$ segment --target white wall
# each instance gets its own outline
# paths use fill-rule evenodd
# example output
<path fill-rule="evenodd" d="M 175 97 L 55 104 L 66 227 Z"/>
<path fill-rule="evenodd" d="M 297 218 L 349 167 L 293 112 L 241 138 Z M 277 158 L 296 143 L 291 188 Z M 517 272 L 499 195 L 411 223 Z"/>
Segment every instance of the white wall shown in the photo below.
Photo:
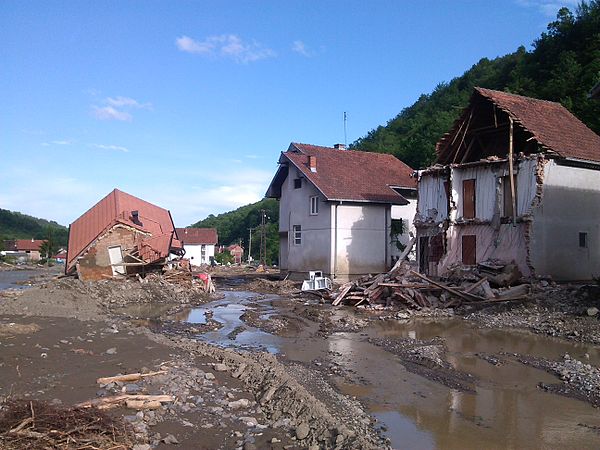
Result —
<path fill-rule="evenodd" d="M 336 222 L 335 217 L 337 213 L 337 231 L 332 229 L 335 259 L 334 263 L 336 279 L 343 280 L 367 273 L 379 273 L 385 271 L 389 263 L 389 230 L 391 215 L 390 205 L 358 204 L 344 204 L 332 206 L 332 222 Z"/>
<path fill-rule="evenodd" d="M 416 215 L 415 220 L 423 222 L 430 220 L 433 223 L 439 223 L 445 220 L 448 216 L 447 205 L 447 198 L 444 186 L 444 183 L 447 179 L 445 175 L 433 174 L 427 174 L 420 177 L 418 183 L 418 201 L 416 207 Z"/>
<path fill-rule="evenodd" d="M 280 267 L 282 271 L 305 272 L 312 270 L 320 270 L 330 274 L 331 222 L 330 205 L 313 185 L 305 179 L 302 180 L 302 187 L 294 190 L 294 179 L 300 176 L 296 168 L 290 166 L 289 173 L 281 188 L 281 194 L 279 214 L 279 225 L 280 235 L 287 233 L 288 239 L 280 238 Z M 292 225 L 302 225 L 302 244 L 298 246 L 294 242 Z M 319 196 L 319 215 L 310 215 L 310 196 Z"/>
<path fill-rule="evenodd" d="M 416 230 L 414 224 L 415 215 L 417 211 L 417 200 L 409 200 L 409 204 L 401 206 L 399 205 L 391 205 L 391 219 L 401 219 L 405 225 L 404 233 L 398 237 L 400 243 L 405 246 L 409 243 L 411 236 L 416 236 Z M 391 243 L 391 239 L 389 239 L 390 243 L 390 255 L 395 256 L 399 256 L 403 251 L 398 249 L 395 243 Z"/>
<path fill-rule="evenodd" d="M 595 170 L 557 165 L 554 161 L 549 161 L 545 167 L 542 201 L 538 207 L 534 209 L 534 217 L 531 241 L 531 259 L 537 275 L 549 275 L 558 280 L 589 280 L 600 274 L 600 171 Z M 587 232 L 587 248 L 579 247 L 579 232 Z"/>
<path fill-rule="evenodd" d="M 451 183 L 451 200 L 450 223 L 446 233 L 447 251 L 436 269 L 431 272 L 442 275 L 452 264 L 462 262 L 462 235 L 476 235 L 476 261 L 480 262 L 491 258 L 495 258 L 509 262 L 514 260 L 524 275 L 530 275 L 530 269 L 527 258 L 528 245 L 526 237 L 529 227 L 528 223 L 519 224 L 515 227 L 511 224 L 502 224 L 500 219 L 503 215 L 503 178 L 509 174 L 508 162 L 466 167 L 455 167 L 451 169 L 450 177 Z M 431 211 L 446 211 L 444 176 L 424 175 L 419 181 L 419 200 L 417 220 L 428 227 L 419 229 L 419 236 L 432 236 L 442 230 L 436 226 L 444 219 L 444 214 L 434 215 Z M 534 207 L 537 192 L 536 173 L 538 158 L 520 160 L 515 166 L 517 197 L 517 217 L 531 216 Z M 475 179 L 475 213 L 478 224 L 467 223 L 459 224 L 463 216 L 463 180 Z"/>
<path fill-rule="evenodd" d="M 214 257 L 215 251 L 215 246 L 213 245 L 199 244 L 195 245 L 189 244 L 184 244 L 185 254 L 185 258 L 189 258 L 192 265 L 197 266 L 204 264 L 210 264 L 210 257 Z M 205 246 L 205 259 L 202 258 L 202 246 Z"/>

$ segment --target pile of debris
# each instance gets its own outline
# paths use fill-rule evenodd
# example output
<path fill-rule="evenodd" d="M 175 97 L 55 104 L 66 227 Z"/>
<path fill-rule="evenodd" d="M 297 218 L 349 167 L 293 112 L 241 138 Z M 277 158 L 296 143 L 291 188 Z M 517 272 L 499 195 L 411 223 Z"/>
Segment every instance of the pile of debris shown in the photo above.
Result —
<path fill-rule="evenodd" d="M 331 297 L 333 306 L 342 304 L 356 306 L 368 304 L 389 306 L 400 304 L 410 309 L 435 308 L 453 308 L 467 304 L 485 304 L 512 301 L 523 301 L 529 298 L 530 288 L 529 284 L 521 284 L 514 287 L 507 287 L 521 279 L 521 275 L 514 264 L 485 264 L 482 270 L 470 270 L 468 277 L 463 276 L 457 277 L 456 273 L 445 282 L 433 280 L 417 272 L 406 262 L 400 262 L 389 272 L 374 276 L 368 275 L 342 285 Z M 493 290 L 492 285 L 498 288 Z"/>
<path fill-rule="evenodd" d="M 30 449 L 99 449 L 124 450 L 132 448 L 137 441 L 130 426 L 120 419 L 111 417 L 96 408 L 66 407 L 51 404 L 43 401 L 11 400 L 0 407 L 0 448 L 9 450 Z"/>

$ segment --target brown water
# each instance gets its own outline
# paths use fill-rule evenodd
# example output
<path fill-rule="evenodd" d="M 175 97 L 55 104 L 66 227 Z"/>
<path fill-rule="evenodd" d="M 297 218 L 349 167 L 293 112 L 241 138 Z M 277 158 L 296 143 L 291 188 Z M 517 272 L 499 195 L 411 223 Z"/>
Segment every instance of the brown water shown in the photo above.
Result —
<path fill-rule="evenodd" d="M 222 329 L 197 337 L 220 345 L 244 348 L 261 348 L 294 361 L 309 363 L 315 360 L 337 363 L 347 375 L 332 378 L 341 391 L 359 399 L 379 421 L 395 449 L 528 449 L 549 448 L 600 449 L 600 433 L 592 427 L 600 427 L 600 412 L 586 403 L 537 389 L 538 382 L 559 383 L 559 379 L 544 372 L 521 364 L 510 358 L 504 358 L 503 366 L 495 366 L 478 357 L 476 353 L 496 354 L 504 352 L 558 359 L 567 353 L 581 360 L 587 352 L 591 365 L 600 364 L 600 350 L 597 346 L 579 344 L 521 332 L 479 329 L 458 318 L 434 321 L 376 322 L 359 332 L 334 334 L 326 338 L 314 334 L 319 324 L 305 320 L 309 325 L 291 337 L 275 336 L 244 324 L 238 317 L 248 308 L 259 308 L 265 313 L 293 314 L 289 300 L 273 301 L 273 296 L 251 301 L 252 293 L 232 292 L 222 299 L 190 312 L 192 317 L 202 317 L 206 310 L 212 310 L 214 319 L 224 324 Z M 466 393 L 451 389 L 406 370 L 400 358 L 368 342 L 369 337 L 430 339 L 437 336 L 444 338 L 448 348 L 447 361 L 458 370 L 472 374 L 478 379 L 474 393 Z M 226 336 L 236 326 L 246 326 L 245 330 L 232 340 Z M 339 314 L 353 314 L 350 309 L 339 309 Z"/>

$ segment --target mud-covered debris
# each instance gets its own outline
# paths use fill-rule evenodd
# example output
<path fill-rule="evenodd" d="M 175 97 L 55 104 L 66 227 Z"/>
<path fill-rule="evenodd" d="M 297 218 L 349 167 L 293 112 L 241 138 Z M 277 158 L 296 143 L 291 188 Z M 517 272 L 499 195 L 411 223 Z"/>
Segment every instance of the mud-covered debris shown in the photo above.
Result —
<path fill-rule="evenodd" d="M 54 448 L 67 450 L 85 448 L 123 450 L 130 449 L 137 443 L 132 428 L 121 419 L 112 417 L 94 408 L 84 409 L 52 405 L 45 401 L 11 400 L 0 406 L 0 448 L 7 450 L 20 450 L 26 448 L 32 450 Z"/>

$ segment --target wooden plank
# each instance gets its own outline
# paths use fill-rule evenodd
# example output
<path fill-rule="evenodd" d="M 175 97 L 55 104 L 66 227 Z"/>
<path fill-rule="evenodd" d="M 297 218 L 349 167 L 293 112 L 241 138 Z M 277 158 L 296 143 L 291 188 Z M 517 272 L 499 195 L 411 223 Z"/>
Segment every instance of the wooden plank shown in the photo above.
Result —
<path fill-rule="evenodd" d="M 473 291 L 482 285 L 487 279 L 488 278 L 484 277 L 478 281 L 462 291 L 465 293 L 469 293 Z"/>
<path fill-rule="evenodd" d="M 352 287 L 354 283 L 352 282 L 351 282 L 344 284 L 340 292 L 333 302 L 332 303 L 333 307 L 339 305 L 346 295 L 350 290 Z"/>
<path fill-rule="evenodd" d="M 466 294 L 456 289 L 451 288 L 440 283 L 438 283 L 417 272 L 411 270 L 410 273 L 446 291 L 467 301 L 472 301 L 474 296 L 477 302 L 485 299 L 479 297 L 472 294 Z"/>

